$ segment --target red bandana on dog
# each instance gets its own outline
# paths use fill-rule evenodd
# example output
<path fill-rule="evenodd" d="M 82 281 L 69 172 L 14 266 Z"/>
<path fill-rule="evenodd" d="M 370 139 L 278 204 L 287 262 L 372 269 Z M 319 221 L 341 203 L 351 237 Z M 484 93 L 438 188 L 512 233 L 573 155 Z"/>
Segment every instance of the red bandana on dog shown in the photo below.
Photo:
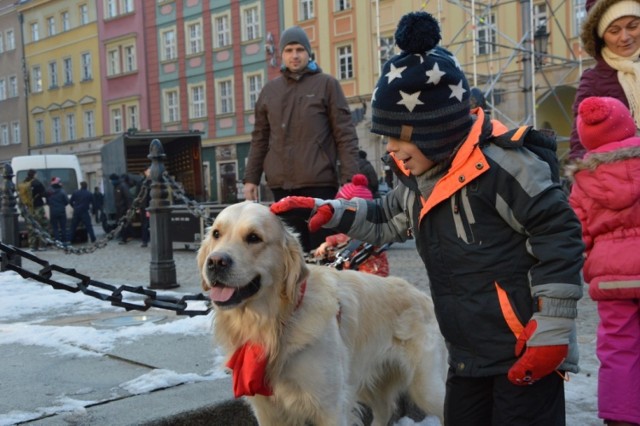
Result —
<path fill-rule="evenodd" d="M 267 396 L 271 396 L 273 393 L 271 387 L 266 383 L 265 376 L 265 372 L 268 360 L 264 353 L 264 349 L 262 345 L 255 344 L 248 342 L 237 349 L 225 366 L 233 370 L 233 388 L 235 399 L 244 396 L 253 396 L 257 394 Z"/>

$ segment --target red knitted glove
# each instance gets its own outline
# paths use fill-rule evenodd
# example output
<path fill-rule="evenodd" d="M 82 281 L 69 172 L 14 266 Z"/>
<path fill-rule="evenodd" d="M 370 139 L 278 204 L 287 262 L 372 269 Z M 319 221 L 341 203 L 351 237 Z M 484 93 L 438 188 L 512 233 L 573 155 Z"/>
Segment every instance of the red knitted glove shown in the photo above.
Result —
<path fill-rule="evenodd" d="M 539 334 L 555 334 L 553 328 L 542 327 L 538 331 L 538 321 L 532 318 L 518 338 L 515 349 L 515 355 L 518 356 L 524 351 L 522 356 L 511 368 L 508 373 L 508 378 L 514 385 L 530 385 L 551 373 L 559 367 L 568 355 L 568 344 L 531 346 L 529 341 Z"/>
<path fill-rule="evenodd" d="M 327 204 L 320 204 L 324 201 L 310 197 L 294 196 L 290 196 L 284 198 L 270 206 L 271 213 L 280 214 L 290 212 L 291 210 L 302 209 L 310 210 L 310 218 L 308 223 L 308 227 L 311 232 L 315 232 L 321 229 L 323 225 L 329 222 L 333 214 L 333 209 L 331 205 Z"/>

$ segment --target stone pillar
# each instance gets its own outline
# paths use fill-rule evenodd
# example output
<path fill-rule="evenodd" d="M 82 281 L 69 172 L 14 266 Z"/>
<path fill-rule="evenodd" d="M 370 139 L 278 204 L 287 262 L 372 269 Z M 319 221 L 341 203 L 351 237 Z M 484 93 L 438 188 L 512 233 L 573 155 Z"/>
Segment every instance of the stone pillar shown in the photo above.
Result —
<path fill-rule="evenodd" d="M 3 172 L 4 184 L 2 189 L 0 215 L 1 241 L 6 244 L 11 245 L 15 247 L 19 247 L 19 230 L 17 205 L 15 191 L 15 186 L 12 180 L 14 175 L 10 163 L 5 163 Z M 14 255 L 9 257 L 8 262 L 19 267 L 21 266 L 21 256 Z"/>
<path fill-rule="evenodd" d="M 150 176 L 151 180 L 150 193 L 150 201 L 148 209 L 150 213 L 150 250 L 151 254 L 150 271 L 150 289 L 169 289 L 178 287 L 175 263 L 173 259 L 172 243 L 169 229 L 171 210 L 167 187 L 163 175 L 165 170 L 164 161 L 166 155 L 159 139 L 152 139 L 150 146 L 150 152 L 148 157 L 151 161 Z"/>

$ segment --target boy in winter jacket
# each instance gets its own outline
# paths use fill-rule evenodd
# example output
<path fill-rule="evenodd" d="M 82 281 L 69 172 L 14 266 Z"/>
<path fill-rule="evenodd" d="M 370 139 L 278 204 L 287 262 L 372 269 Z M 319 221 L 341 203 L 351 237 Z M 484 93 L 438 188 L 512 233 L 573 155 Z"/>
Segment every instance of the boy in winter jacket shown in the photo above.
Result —
<path fill-rule="evenodd" d="M 581 268 L 583 248 L 580 225 L 559 183 L 553 181 L 550 164 L 524 146 L 547 137 L 526 127 L 492 137 L 492 125 L 481 108 L 470 109 L 468 81 L 453 54 L 438 45 L 441 38 L 438 22 L 426 11 L 407 14 L 399 22 L 394 39 L 403 51 L 386 62 L 372 96 L 372 132 L 388 137 L 389 164 L 400 182 L 379 200 L 321 200 L 291 197 L 272 204 L 274 214 L 300 207 L 312 209 L 309 227 L 315 229 L 324 226 L 376 245 L 413 238 L 427 271 L 439 326 L 449 348 L 449 367 L 444 411 L 445 425 L 565 425 L 565 411 L 563 377 L 566 371 L 577 371 L 577 349 L 575 331 L 576 305 L 582 294 Z"/>
<path fill-rule="evenodd" d="M 586 245 L 586 257 L 583 276 L 589 285 L 589 294 L 597 303 L 600 320 L 598 327 L 596 353 L 600 362 L 598 382 L 598 414 L 608 425 L 640 425 L 640 192 L 640 138 L 635 136 L 636 130 L 634 120 L 626 106 L 620 100 L 610 97 L 589 97 L 582 101 L 578 108 L 577 128 L 582 145 L 588 150 L 586 156 L 575 163 L 572 175 L 574 181 L 570 197 L 570 202 L 582 223 L 583 238 Z"/>
<path fill-rule="evenodd" d="M 59 177 L 53 177 L 50 182 L 50 187 L 47 192 L 47 203 L 49 207 L 50 222 L 52 229 L 52 234 L 55 239 L 62 242 L 64 245 L 67 241 L 67 235 L 66 224 L 67 220 L 66 211 L 66 207 L 69 203 L 69 199 L 62 186 L 62 183 Z"/>

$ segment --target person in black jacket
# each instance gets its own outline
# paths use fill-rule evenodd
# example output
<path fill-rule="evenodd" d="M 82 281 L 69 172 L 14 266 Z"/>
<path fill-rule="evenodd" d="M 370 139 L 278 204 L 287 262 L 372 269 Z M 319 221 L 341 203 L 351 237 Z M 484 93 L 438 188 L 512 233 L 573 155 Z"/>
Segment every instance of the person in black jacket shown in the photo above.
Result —
<path fill-rule="evenodd" d="M 56 240 L 61 241 L 64 245 L 67 241 L 67 231 L 66 226 L 67 222 L 66 207 L 69 203 L 69 199 L 62 186 L 62 183 L 59 177 L 53 177 L 50 183 L 50 187 L 47 192 L 47 203 L 49 206 L 50 221 L 52 229 L 52 235 Z"/>
<path fill-rule="evenodd" d="M 116 173 L 111 173 L 110 178 L 111 184 L 113 185 L 114 203 L 116 212 L 116 216 L 118 220 L 126 215 L 132 203 L 132 199 L 129 191 L 129 187 L 121 179 Z M 128 222 L 122 229 L 120 233 L 120 240 L 119 244 L 126 244 L 130 233 L 130 225 Z"/>
<path fill-rule="evenodd" d="M 103 212 L 104 198 L 104 194 L 100 190 L 100 188 L 96 186 L 93 193 L 93 206 L 92 213 L 95 218 L 96 224 L 101 224 L 102 222 L 101 215 L 102 217 Z"/>
<path fill-rule="evenodd" d="M 94 233 L 90 215 L 90 209 L 93 204 L 93 195 L 87 188 L 87 182 L 83 181 L 80 184 L 81 188 L 77 190 L 71 195 L 70 203 L 74 210 L 69 235 L 69 241 L 73 241 L 73 237 L 79 223 L 83 223 L 92 242 L 96 242 L 96 238 Z"/>

